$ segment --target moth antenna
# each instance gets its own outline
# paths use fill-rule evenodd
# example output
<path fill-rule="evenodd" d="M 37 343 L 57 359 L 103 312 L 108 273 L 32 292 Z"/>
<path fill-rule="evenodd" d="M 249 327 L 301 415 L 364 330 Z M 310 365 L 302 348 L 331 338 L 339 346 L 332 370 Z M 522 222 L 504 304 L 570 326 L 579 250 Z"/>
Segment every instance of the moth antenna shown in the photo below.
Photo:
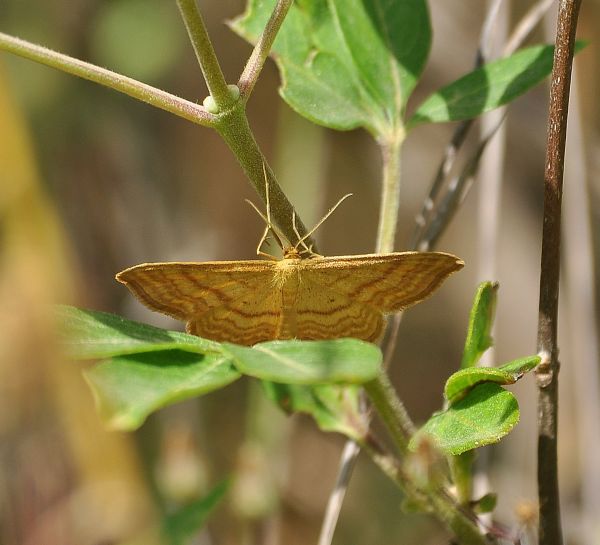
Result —
<path fill-rule="evenodd" d="M 299 245 L 302 245 L 304 248 L 301 253 L 307 253 L 312 254 L 311 249 L 307 246 L 299 232 L 297 227 L 296 218 L 296 214 L 295 210 L 292 210 L 292 225 L 293 229 L 298 241 L 294 248 L 297 249 Z"/>
<path fill-rule="evenodd" d="M 299 237 L 298 243 L 295 245 L 296 249 L 302 243 L 306 249 L 310 251 L 307 247 L 304 241 L 308 238 L 321 226 L 346 199 L 354 194 L 350 193 L 345 195 L 341 198 L 338 201 L 325 215 L 313 228 L 302 237 Z M 296 234 L 299 236 L 295 227 L 294 225 Z"/>
<path fill-rule="evenodd" d="M 271 219 L 270 200 L 270 193 L 268 179 L 265 162 L 263 160 L 262 164 L 265 186 L 266 215 L 262 213 L 256 205 L 251 201 L 245 198 L 245 200 L 255 211 L 265 223 L 265 229 L 259 241 L 256 251 L 257 255 L 271 259 L 278 260 L 278 258 L 262 251 L 262 246 L 268 241 L 269 233 L 270 233 L 282 251 L 285 251 L 285 246 L 282 240 L 287 240 L 280 229 L 272 223 Z"/>
<path fill-rule="evenodd" d="M 267 215 L 266 219 L 268 230 L 270 230 L 274 237 L 277 243 L 280 247 L 283 252 L 284 248 L 283 239 L 286 238 L 280 230 L 273 224 L 271 220 L 270 197 L 270 190 L 266 168 L 265 162 L 262 160 L 262 165 L 264 178 L 265 182 L 265 191 L 266 211 Z"/>
<path fill-rule="evenodd" d="M 261 251 L 261 247 L 266 243 L 268 238 L 269 232 L 272 234 L 274 239 L 277 243 L 279 247 L 283 250 L 284 246 L 279 235 L 277 233 L 274 226 L 270 224 L 268 219 L 259 209 L 253 202 L 248 199 L 244 199 L 247 204 L 249 204 L 265 223 L 265 229 L 259 241 L 257 248 L 256 253 L 261 256 L 266 257 L 277 260 L 276 257 Z"/>
<path fill-rule="evenodd" d="M 248 199 L 244 199 L 246 203 L 250 205 L 254 210 L 261 218 L 265 223 L 268 228 L 270 228 L 269 222 L 268 219 L 253 202 Z"/>
<path fill-rule="evenodd" d="M 265 197 L 266 203 L 267 225 L 270 229 L 272 225 L 270 211 L 270 191 L 266 169 L 266 165 L 263 159 L 262 164 L 263 173 L 265 184 Z"/>
<path fill-rule="evenodd" d="M 314 253 L 313 246 L 315 245 L 311 244 L 308 248 L 308 252 L 309 251 L 311 255 L 318 257 L 323 257 L 322 255 L 315 252 Z"/>

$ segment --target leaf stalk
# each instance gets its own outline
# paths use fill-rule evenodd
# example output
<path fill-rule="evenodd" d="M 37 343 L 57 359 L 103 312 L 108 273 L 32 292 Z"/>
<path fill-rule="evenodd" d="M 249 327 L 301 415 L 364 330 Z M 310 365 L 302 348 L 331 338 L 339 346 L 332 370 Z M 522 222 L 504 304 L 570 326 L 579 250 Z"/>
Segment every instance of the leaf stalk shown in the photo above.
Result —
<path fill-rule="evenodd" d="M 252 91 L 265 63 L 280 28 L 294 0 L 278 0 L 262 34 L 255 46 L 238 81 L 238 86 L 242 100 L 247 101 Z"/>
<path fill-rule="evenodd" d="M 382 156 L 382 180 L 381 199 L 376 247 L 376 253 L 390 253 L 394 251 L 395 239 L 400 201 L 401 165 L 400 151 L 405 135 L 403 129 L 394 132 L 388 138 L 380 140 L 380 144 Z"/>
<path fill-rule="evenodd" d="M 196 124 L 212 127 L 216 118 L 199 105 L 131 78 L 29 42 L 0 32 L 0 49 L 19 56 L 99 84 L 125 94 L 131 97 L 176 115 Z"/>

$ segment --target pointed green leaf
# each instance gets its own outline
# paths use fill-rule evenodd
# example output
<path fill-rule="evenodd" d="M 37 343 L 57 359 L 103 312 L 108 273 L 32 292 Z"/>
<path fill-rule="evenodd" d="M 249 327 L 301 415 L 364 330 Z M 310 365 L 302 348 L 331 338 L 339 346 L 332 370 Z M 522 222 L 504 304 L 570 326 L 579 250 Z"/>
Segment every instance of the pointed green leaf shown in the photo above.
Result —
<path fill-rule="evenodd" d="M 274 382 L 300 384 L 353 383 L 365 383 L 376 376 L 382 361 L 382 355 L 378 346 L 355 339 L 336 339 L 324 341 L 272 341 L 258 344 L 251 348 L 227 343 L 222 345 L 233 358 L 234 364 L 241 373 L 261 379 Z"/>
<path fill-rule="evenodd" d="M 176 350 L 163 351 L 119 356 L 103 362 L 84 372 L 85 377 L 92 390 L 100 415 L 110 428 L 122 430 L 132 430 L 138 428 L 151 413 L 162 407 L 216 390 L 236 380 L 240 375 L 232 365 L 230 359 L 220 354 L 211 353 L 205 355 Z"/>
<path fill-rule="evenodd" d="M 55 312 L 62 341 L 70 356 L 75 359 L 95 359 L 127 354 L 176 349 L 199 353 L 210 351 L 220 351 L 220 344 L 208 340 L 178 332 L 165 330 L 123 318 L 117 315 L 101 312 L 81 309 L 64 305 L 57 305 Z"/>
<path fill-rule="evenodd" d="M 516 359 L 499 367 L 500 369 L 508 374 L 512 375 L 512 384 L 518 380 L 525 374 L 534 369 L 541 361 L 541 357 L 537 355 L 534 355 Z"/>
<path fill-rule="evenodd" d="M 469 318 L 469 322 L 461 364 L 461 368 L 465 368 L 474 367 L 478 362 L 485 351 L 492 346 L 493 342 L 491 331 L 493 325 L 497 296 L 498 284 L 490 282 L 482 282 L 478 287 L 471 310 Z"/>
<path fill-rule="evenodd" d="M 328 432 L 337 432 L 355 440 L 361 440 L 367 432 L 369 426 L 360 410 L 360 388 L 356 386 L 309 386 L 290 384 L 282 384 L 267 382 L 262 382 L 268 397 L 288 413 L 304 413 L 312 416 L 321 430 Z"/>
<path fill-rule="evenodd" d="M 317 123 L 341 130 L 364 127 L 377 135 L 399 125 L 406 102 L 422 71 L 428 55 L 431 39 L 428 9 L 425 0 L 399 0 L 392 2 L 385 0 L 297 0 L 291 8 L 274 44 L 272 52 L 280 69 L 282 80 L 281 95 L 297 112 Z M 253 43 L 258 39 L 275 4 L 275 0 L 249 0 L 245 14 L 233 22 L 232 29 Z"/>
<path fill-rule="evenodd" d="M 450 403 L 454 403 L 464 397 L 468 392 L 473 387 L 484 382 L 492 382 L 503 385 L 513 384 L 518 380 L 526 373 L 533 369 L 541 361 L 540 357 L 536 355 L 518 359 L 497 368 L 483 367 L 476 367 L 463 369 L 450 376 L 446 383 L 444 393 L 446 398 Z"/>
<path fill-rule="evenodd" d="M 185 545 L 191 542 L 204 525 L 208 517 L 215 508 L 222 500 L 229 487 L 229 481 L 225 480 L 219 484 L 205 496 L 181 508 L 177 511 L 167 516 L 163 523 L 163 534 L 165 537 L 165 541 L 173 545 Z"/>
<path fill-rule="evenodd" d="M 517 399 L 509 392 L 497 384 L 486 382 L 475 387 L 461 400 L 452 405 L 446 410 L 434 414 L 417 434 L 426 434 L 431 437 L 438 447 L 446 454 L 457 455 L 472 449 L 497 442 L 515 426 L 519 419 L 519 411 Z M 415 436 L 411 441 L 409 448 L 417 444 Z"/>
<path fill-rule="evenodd" d="M 542 81 L 551 73 L 553 62 L 554 47 L 549 45 L 539 45 L 520 50 L 508 57 L 489 63 L 435 92 L 419 106 L 408 123 L 410 129 L 425 122 L 443 122 L 470 119 L 510 102 Z M 576 44 L 576 51 L 581 50 L 584 44 L 580 42 Z"/>

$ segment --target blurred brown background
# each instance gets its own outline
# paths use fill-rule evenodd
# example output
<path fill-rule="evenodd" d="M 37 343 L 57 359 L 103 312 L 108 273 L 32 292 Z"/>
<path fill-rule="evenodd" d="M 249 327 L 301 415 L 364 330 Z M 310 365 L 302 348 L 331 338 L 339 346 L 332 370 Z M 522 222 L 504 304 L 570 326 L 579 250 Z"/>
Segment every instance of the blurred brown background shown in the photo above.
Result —
<path fill-rule="evenodd" d="M 2 545 L 97 545 L 156 542 L 155 525 L 162 505 L 170 509 L 202 495 L 225 476 L 234 475 L 234 487 L 197 544 L 278 543 L 300 545 L 316 543 L 324 507 L 335 478 L 343 437 L 321 434 L 308 419 L 288 419 L 264 402 L 256 385 L 244 380 L 209 396 L 163 410 L 132 435 L 104 431 L 80 373 L 82 364 L 63 360 L 47 325 L 47 303 L 60 302 L 111 312 L 164 327 L 177 328 L 181 325 L 143 309 L 113 277 L 117 271 L 142 261 L 252 259 L 263 225 L 243 199 L 258 201 L 230 152 L 216 134 L 100 87 L 6 54 L 0 54 L 0 523 Z M 481 176 L 438 247 L 463 257 L 468 265 L 432 298 L 405 315 L 391 375 L 412 416 L 421 422 L 441 406 L 443 382 L 459 363 L 471 298 L 480 279 L 500 281 L 495 354 L 499 363 L 535 352 L 547 87 L 540 86 L 511 105 L 502 144 L 488 150 Z M 586 0 L 580 18 L 580 36 L 592 42 L 578 57 L 573 89 L 566 179 L 564 258 L 561 317 L 561 486 L 568 544 L 600 542 L 600 473 L 594 462 L 600 447 L 595 313 L 599 175 L 600 1 Z M 317 233 L 321 254 L 336 255 L 372 252 L 375 244 L 380 168 L 378 149 L 365 132 L 336 133 L 304 122 L 277 97 L 277 69 L 269 62 L 249 104 L 249 116 L 259 142 L 305 222 L 312 225 L 343 193 L 355 193 Z M 0 30 L 118 71 L 193 100 L 201 101 L 207 92 L 174 3 L 161 0 L 3 0 L 0 6 Z M 362 457 L 350 487 L 334 544 L 440 543 L 444 532 L 427 517 L 401 514 L 399 493 Z M 536 395 L 532 376 L 514 388 L 522 408 L 521 423 L 501 445 L 484 449 L 492 467 L 491 487 L 500 493 L 498 519 L 516 526 L 516 511 L 535 499 Z M 430 2 L 434 36 L 432 55 L 413 103 L 472 68 L 486 2 L 447 0 Z M 402 207 L 396 249 L 407 249 L 417 213 L 453 126 L 422 126 L 409 136 L 403 155 Z M 242 0 L 203 1 L 199 3 L 229 82 L 235 82 L 251 48 L 223 24 L 244 9 Z M 485 182 L 495 175 L 502 181 L 496 246 L 481 241 L 482 204 L 491 200 Z M 552 40 L 554 6 L 548 21 L 535 31 L 530 43 Z M 513 2 L 504 22 L 510 28 L 532 2 Z M 495 38 L 503 39 L 501 22 Z"/>

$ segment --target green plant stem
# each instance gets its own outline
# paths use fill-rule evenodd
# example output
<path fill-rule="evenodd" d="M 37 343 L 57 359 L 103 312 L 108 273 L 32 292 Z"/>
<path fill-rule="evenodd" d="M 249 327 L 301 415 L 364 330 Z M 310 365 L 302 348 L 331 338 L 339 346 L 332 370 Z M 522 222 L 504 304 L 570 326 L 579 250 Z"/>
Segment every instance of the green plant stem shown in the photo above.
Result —
<path fill-rule="evenodd" d="M 389 253 L 394 251 L 396 230 L 397 226 L 400 194 L 400 151 L 404 136 L 404 130 L 397 130 L 384 140 L 379 141 L 382 154 L 382 189 L 376 249 L 376 253 Z"/>
<path fill-rule="evenodd" d="M 283 22 L 294 0 L 278 0 L 261 36 L 255 46 L 238 81 L 241 96 L 244 100 L 248 99 L 258 78 L 271 49 L 272 45 Z"/>
<path fill-rule="evenodd" d="M 235 100 L 231 95 L 228 89 L 226 81 L 217 58 L 202 17 L 195 0 L 177 0 L 177 4 L 181 14 L 198 61 L 210 94 L 220 110 L 224 110 L 231 106 Z"/>
<path fill-rule="evenodd" d="M 243 107 L 243 103 L 239 102 L 235 107 L 220 115 L 215 128 L 230 147 L 257 192 L 266 203 L 266 193 L 265 170 L 269 186 L 270 214 L 290 243 L 295 243 L 297 237 L 294 230 L 293 223 L 294 208 L 283 192 L 261 151 L 250 129 Z M 296 214 L 296 226 L 301 237 L 308 231 L 298 216 Z M 306 240 L 308 246 L 312 245 L 316 252 L 315 242 L 310 238 Z"/>
<path fill-rule="evenodd" d="M 174 114 L 194 123 L 208 127 L 213 126 L 215 118 L 201 106 L 133 79 L 97 66 L 0 32 L 0 49 L 62 71 L 102 85 L 125 94 L 136 99 Z"/>
<path fill-rule="evenodd" d="M 295 241 L 296 237 L 292 224 L 293 207 L 281 189 L 258 147 L 249 127 L 241 100 L 218 116 L 207 112 L 204 107 L 138 81 L 111 71 L 0 32 L 0 49 L 82 78 L 123 93 L 131 97 L 174 114 L 196 124 L 217 129 L 227 143 L 263 201 L 266 199 L 263 162 L 266 166 L 270 192 L 271 212 L 274 220 L 291 242 Z M 307 231 L 301 219 L 296 215 L 296 224 L 300 234 L 304 235 Z M 309 239 L 306 244 L 312 244 L 316 252 L 316 246 L 313 240 Z M 229 101 L 232 96 L 228 94 Z"/>
<path fill-rule="evenodd" d="M 383 451 L 373 440 L 370 435 L 360 446 L 366 450 L 373 460 L 387 476 L 391 478 L 401 489 L 411 497 L 420 501 L 424 498 L 440 520 L 444 521 L 457 537 L 460 543 L 464 545 L 480 545 L 489 543 L 486 537 L 482 535 L 475 522 L 471 520 L 451 496 L 441 487 L 433 487 L 427 490 L 421 490 L 415 487 L 410 476 L 406 475 L 396 459 Z M 364 385 L 366 391 L 372 403 L 391 435 L 403 459 L 408 453 L 408 443 L 415 430 L 414 425 L 385 373 L 381 372 L 376 379 Z"/>
<path fill-rule="evenodd" d="M 472 499 L 473 481 L 473 473 L 472 469 L 474 458 L 474 449 L 455 456 L 449 456 L 448 459 L 453 482 L 456 488 L 456 494 L 459 504 L 467 506 Z"/>
<path fill-rule="evenodd" d="M 455 501 L 446 491 L 439 487 L 431 490 L 421 490 L 415 487 L 411 479 L 403 470 L 397 459 L 385 452 L 370 435 L 360 445 L 385 475 L 391 480 L 409 497 L 417 502 L 427 505 L 435 514 L 438 519 L 446 524 L 448 528 L 452 531 L 461 545 L 490 545 L 490 541 L 481 533 L 475 521 L 470 519 L 467 515 Z"/>
<path fill-rule="evenodd" d="M 408 450 L 408 442 L 415 431 L 415 427 L 408 414 L 402 402 L 397 395 L 385 372 L 383 369 L 375 379 L 365 384 L 364 387 L 372 403 L 391 435 L 399 452 L 404 456 Z"/>

